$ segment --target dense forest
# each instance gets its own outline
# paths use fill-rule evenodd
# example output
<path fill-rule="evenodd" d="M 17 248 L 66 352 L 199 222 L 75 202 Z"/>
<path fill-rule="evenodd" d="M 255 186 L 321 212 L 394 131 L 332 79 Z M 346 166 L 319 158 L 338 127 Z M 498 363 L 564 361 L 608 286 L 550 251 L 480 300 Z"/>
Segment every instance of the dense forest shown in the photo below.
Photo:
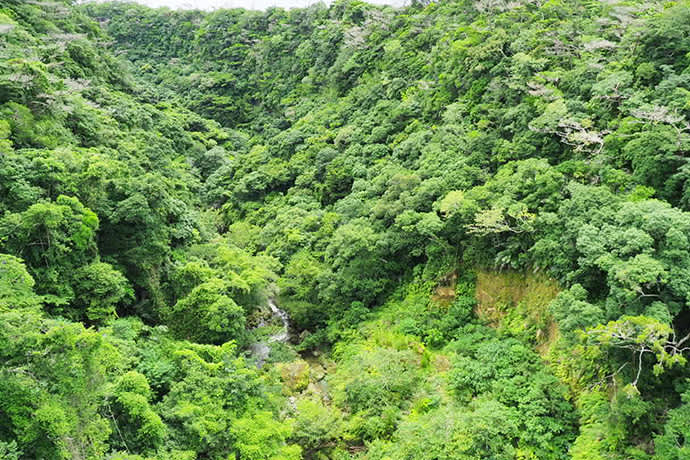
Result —
<path fill-rule="evenodd" d="M 416 1 L 401 9 L 348 0 L 296 9 L 192 11 L 148 8 L 134 3 L 78 4 L 70 0 L 1 0 L 0 5 L 0 459 L 223 460 L 482 460 L 681 460 L 690 458 L 690 95 L 690 0 L 472 0 Z"/>

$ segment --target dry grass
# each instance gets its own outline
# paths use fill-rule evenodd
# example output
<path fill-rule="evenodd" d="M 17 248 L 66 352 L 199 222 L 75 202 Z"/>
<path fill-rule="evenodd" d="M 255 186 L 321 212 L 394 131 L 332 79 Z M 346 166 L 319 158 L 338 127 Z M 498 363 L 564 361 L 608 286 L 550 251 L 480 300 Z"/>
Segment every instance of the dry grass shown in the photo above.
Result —
<path fill-rule="evenodd" d="M 559 336 L 559 331 L 557 323 L 550 317 L 547 326 L 547 330 L 545 335 L 541 337 L 538 337 L 539 342 L 536 348 L 538 353 L 544 358 L 547 357 L 552 346 L 557 340 Z M 537 332 L 541 332 L 540 328 Z"/>
<path fill-rule="evenodd" d="M 558 328 L 548 312 L 548 305 L 560 291 L 558 283 L 553 279 L 539 273 L 535 274 L 512 271 L 487 271 L 481 270 L 477 272 L 476 293 L 477 302 L 476 313 L 478 317 L 493 327 L 501 329 L 509 329 L 513 331 L 519 328 L 530 330 L 534 329 L 534 336 L 530 338 L 536 343 L 538 352 L 544 357 L 558 336 Z"/>
<path fill-rule="evenodd" d="M 456 294 L 456 288 L 458 276 L 457 272 L 453 271 L 440 280 L 431 297 L 432 302 L 442 307 L 448 307 L 455 300 Z"/>
<path fill-rule="evenodd" d="M 451 363 L 450 359 L 447 355 L 441 354 L 434 355 L 432 360 L 432 364 L 437 373 L 444 373 L 451 369 Z"/>

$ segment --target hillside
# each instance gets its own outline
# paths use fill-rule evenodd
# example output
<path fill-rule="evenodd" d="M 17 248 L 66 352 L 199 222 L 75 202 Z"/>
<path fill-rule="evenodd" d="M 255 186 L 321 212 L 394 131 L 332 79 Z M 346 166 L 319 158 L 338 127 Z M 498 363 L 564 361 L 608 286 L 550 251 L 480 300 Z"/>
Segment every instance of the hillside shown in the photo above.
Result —
<path fill-rule="evenodd" d="M 195 11 L 152 9 L 131 3 L 73 5 L 71 1 L 5 0 L 0 7 L 0 457 L 11 459 L 321 459 L 670 460 L 690 457 L 690 371 L 687 366 L 690 319 L 690 1 L 470 1 L 416 2 L 402 10 L 349 0 L 297 9 Z M 289 319 L 289 335 L 283 332 L 284 309 Z"/>

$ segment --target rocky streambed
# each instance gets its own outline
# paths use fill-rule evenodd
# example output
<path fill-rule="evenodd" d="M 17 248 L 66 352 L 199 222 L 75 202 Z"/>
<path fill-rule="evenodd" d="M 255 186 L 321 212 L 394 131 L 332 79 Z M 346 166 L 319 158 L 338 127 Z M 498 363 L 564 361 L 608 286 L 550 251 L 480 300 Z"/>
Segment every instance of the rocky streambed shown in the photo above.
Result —
<path fill-rule="evenodd" d="M 282 327 L 278 332 L 267 337 L 266 339 L 255 342 L 249 347 L 251 356 L 256 360 L 257 367 L 261 368 L 263 366 L 271 351 L 272 344 L 277 343 L 286 343 L 289 339 L 289 317 L 288 313 L 278 307 L 274 299 L 269 297 L 268 306 L 271 312 L 273 318 L 279 319 Z"/>

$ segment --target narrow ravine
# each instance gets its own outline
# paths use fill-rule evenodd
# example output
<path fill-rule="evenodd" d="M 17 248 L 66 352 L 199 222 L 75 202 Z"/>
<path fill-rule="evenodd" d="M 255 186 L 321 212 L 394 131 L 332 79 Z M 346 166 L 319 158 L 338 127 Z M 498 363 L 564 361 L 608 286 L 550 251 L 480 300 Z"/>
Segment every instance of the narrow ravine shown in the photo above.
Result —
<path fill-rule="evenodd" d="M 272 343 L 286 343 L 289 339 L 289 317 L 288 313 L 278 307 L 273 298 L 268 298 L 268 305 L 271 311 L 273 317 L 279 318 L 282 324 L 282 329 L 278 332 L 270 336 L 265 340 L 259 341 L 251 345 L 249 348 L 251 356 L 256 360 L 256 364 L 258 368 L 264 367 L 263 366 L 270 353 Z"/>
<path fill-rule="evenodd" d="M 288 313 L 278 307 L 275 302 L 273 298 L 269 298 L 268 305 L 272 312 L 274 316 L 277 316 L 281 320 L 283 327 L 281 331 L 269 337 L 268 341 L 269 343 L 276 342 L 287 342 L 289 338 L 289 317 Z"/>

